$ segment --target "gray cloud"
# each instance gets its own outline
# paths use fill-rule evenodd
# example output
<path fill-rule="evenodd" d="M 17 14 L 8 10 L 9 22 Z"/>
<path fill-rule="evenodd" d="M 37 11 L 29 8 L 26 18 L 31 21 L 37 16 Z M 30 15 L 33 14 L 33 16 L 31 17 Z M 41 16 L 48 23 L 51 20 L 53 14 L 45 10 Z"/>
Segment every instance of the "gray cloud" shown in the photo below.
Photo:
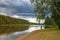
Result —
<path fill-rule="evenodd" d="M 19 13 L 29 13 L 33 13 L 33 9 L 34 11 L 33 6 L 33 4 L 32 6 L 29 0 L 0 0 L 0 12 L 7 13 L 9 15 L 18 14 L 19 16 Z M 31 15 L 32 15 L 33 14 L 31 14 Z"/>

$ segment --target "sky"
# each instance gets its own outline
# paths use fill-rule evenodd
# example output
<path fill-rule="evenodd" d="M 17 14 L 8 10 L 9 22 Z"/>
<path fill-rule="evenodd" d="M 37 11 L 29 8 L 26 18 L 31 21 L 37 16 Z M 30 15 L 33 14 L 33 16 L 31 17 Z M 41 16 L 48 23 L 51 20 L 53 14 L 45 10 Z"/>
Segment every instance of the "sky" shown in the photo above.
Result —
<path fill-rule="evenodd" d="M 32 4 L 31 4 L 30 0 L 0 0 L 0 12 L 2 12 L 8 15 L 14 15 L 15 14 L 16 15 L 23 16 L 27 15 L 25 16 L 30 16 L 34 15 L 33 12 L 34 14 L 34 9 Z"/>
<path fill-rule="evenodd" d="M 0 0 L 0 14 L 5 15 L 6 15 L 17 18 L 22 18 L 27 20 L 31 22 L 36 22 L 37 23 L 36 19 L 34 15 L 35 15 L 34 12 L 34 8 L 33 4 L 31 4 L 30 0 Z"/>

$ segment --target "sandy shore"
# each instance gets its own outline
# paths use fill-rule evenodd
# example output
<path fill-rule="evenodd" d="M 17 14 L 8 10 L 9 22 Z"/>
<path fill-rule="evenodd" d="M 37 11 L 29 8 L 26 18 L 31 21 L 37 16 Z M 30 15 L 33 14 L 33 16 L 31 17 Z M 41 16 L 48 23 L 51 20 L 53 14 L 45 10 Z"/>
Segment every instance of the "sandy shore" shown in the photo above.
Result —
<path fill-rule="evenodd" d="M 40 38 L 40 33 L 38 33 L 32 32 L 32 33 L 22 36 L 16 39 L 17 40 L 39 40 Z"/>
<path fill-rule="evenodd" d="M 19 37 L 15 40 L 60 40 L 60 30 L 42 30 L 40 31 L 36 31 L 29 34 L 25 35 L 21 37 Z"/>

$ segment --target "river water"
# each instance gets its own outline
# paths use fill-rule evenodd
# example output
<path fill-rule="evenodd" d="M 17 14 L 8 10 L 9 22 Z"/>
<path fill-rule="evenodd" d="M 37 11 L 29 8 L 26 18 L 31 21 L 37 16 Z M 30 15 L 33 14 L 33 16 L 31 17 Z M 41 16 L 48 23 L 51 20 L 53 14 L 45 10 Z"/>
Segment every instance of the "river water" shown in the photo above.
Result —
<path fill-rule="evenodd" d="M 11 33 L 10 34 L 0 35 L 0 40 L 14 40 L 19 37 L 27 34 L 31 33 L 32 31 L 39 30 L 41 29 L 41 25 L 30 25 L 29 29 L 23 31 Z M 42 24 L 42 30 L 43 28 L 44 30 L 44 26 Z"/>

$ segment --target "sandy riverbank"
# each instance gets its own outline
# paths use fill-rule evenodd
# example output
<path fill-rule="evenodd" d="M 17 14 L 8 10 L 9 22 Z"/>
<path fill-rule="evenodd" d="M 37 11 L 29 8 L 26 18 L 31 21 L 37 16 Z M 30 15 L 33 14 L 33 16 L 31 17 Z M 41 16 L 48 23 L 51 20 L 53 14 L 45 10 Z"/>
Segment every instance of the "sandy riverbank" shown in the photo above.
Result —
<path fill-rule="evenodd" d="M 60 40 L 60 30 L 45 30 L 39 31 L 41 30 L 37 31 L 36 31 L 29 34 L 25 35 L 21 37 L 19 37 L 15 40 Z"/>

